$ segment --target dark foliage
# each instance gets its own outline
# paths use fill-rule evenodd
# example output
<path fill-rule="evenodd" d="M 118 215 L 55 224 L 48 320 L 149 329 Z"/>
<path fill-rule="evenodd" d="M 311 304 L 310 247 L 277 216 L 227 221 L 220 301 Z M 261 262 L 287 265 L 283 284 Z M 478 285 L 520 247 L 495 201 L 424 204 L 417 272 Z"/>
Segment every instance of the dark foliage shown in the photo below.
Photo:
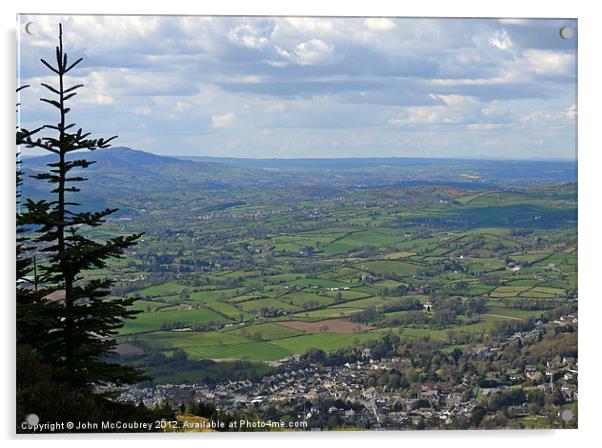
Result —
<path fill-rule="evenodd" d="M 22 225 L 35 227 L 36 233 L 32 241 L 37 251 L 45 257 L 45 263 L 40 268 L 36 282 L 53 291 L 60 291 L 64 296 L 61 307 L 53 306 L 45 316 L 54 314 L 53 329 L 48 332 L 42 343 L 33 344 L 51 365 L 62 370 L 67 381 L 72 384 L 127 383 L 141 379 L 140 373 L 131 368 L 105 362 L 102 356 L 115 348 L 116 342 L 112 337 L 123 324 L 123 319 L 132 317 L 135 313 L 127 309 L 133 299 L 108 299 L 111 279 L 89 280 L 84 277 L 84 270 L 105 267 L 108 259 L 121 256 L 126 248 L 134 244 L 140 235 L 113 238 L 103 242 L 91 240 L 82 233 L 84 228 L 100 226 L 116 209 L 107 209 L 95 212 L 77 212 L 78 203 L 73 201 L 74 194 L 80 191 L 76 184 L 85 180 L 79 173 L 93 163 L 80 156 L 82 152 L 106 148 L 115 137 L 96 139 L 67 121 L 68 102 L 83 85 L 65 86 L 65 76 L 81 62 L 81 58 L 70 64 L 63 49 L 62 28 L 59 27 L 59 44 L 56 48 L 55 66 L 43 59 L 42 63 L 57 77 L 57 85 L 42 84 L 52 95 L 40 100 L 56 109 L 59 117 L 58 124 L 48 124 L 32 132 L 21 128 L 17 134 L 17 142 L 31 148 L 41 148 L 55 156 L 47 165 L 49 170 L 37 174 L 33 178 L 51 183 L 53 199 L 36 201 L 27 200 L 20 220 Z M 36 316 L 27 313 L 20 315 L 24 320 L 32 321 Z M 76 153 L 79 158 L 69 160 L 66 155 Z"/>
<path fill-rule="evenodd" d="M 111 402 L 107 397 L 93 393 L 88 387 L 80 386 L 74 386 L 61 379 L 61 373 L 41 360 L 31 347 L 26 345 L 17 345 L 17 370 L 18 374 L 17 391 L 17 432 L 28 433 L 32 431 L 21 426 L 27 414 L 34 413 L 40 418 L 40 423 L 69 422 L 89 422 L 98 425 L 100 429 L 102 421 L 141 422 L 151 424 L 162 419 L 174 419 L 174 411 L 166 407 L 150 410 L 141 405 L 131 403 L 127 404 Z M 98 432 L 89 429 L 85 431 Z"/>

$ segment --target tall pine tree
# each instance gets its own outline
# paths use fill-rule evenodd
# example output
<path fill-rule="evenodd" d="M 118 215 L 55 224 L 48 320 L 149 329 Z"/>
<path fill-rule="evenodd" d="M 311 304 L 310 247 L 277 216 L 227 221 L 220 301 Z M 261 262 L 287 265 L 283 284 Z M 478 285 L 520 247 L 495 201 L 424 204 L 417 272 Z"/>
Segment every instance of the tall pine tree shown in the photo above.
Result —
<path fill-rule="evenodd" d="M 16 273 L 17 343 L 26 345 L 43 352 L 43 348 L 46 341 L 46 334 L 55 327 L 56 305 L 44 298 L 54 291 L 42 287 L 38 284 L 36 272 L 36 262 L 35 257 L 31 255 L 35 250 L 30 241 L 31 229 L 28 225 L 30 221 L 28 213 L 21 207 L 21 189 L 23 182 L 23 173 L 21 169 L 20 155 L 17 151 L 16 188 Z M 30 132 L 17 126 L 16 142 L 18 148 L 34 135 L 40 132 L 42 128 L 37 128 Z M 29 85 L 17 88 L 18 94 Z M 21 104 L 17 102 L 17 112 Z"/>
<path fill-rule="evenodd" d="M 60 291 L 64 296 L 57 306 L 48 307 L 46 317 L 51 316 L 54 327 L 45 332 L 45 340 L 38 345 L 40 353 L 47 362 L 63 374 L 63 379 L 74 385 L 120 384 L 135 382 L 143 378 L 139 370 L 108 361 L 108 356 L 116 347 L 115 335 L 125 319 L 133 317 L 136 313 L 127 307 L 135 300 L 109 297 L 112 280 L 86 278 L 85 271 L 95 268 L 104 268 L 109 259 L 123 256 L 124 250 L 134 244 L 141 234 L 114 238 L 101 242 L 86 237 L 83 232 L 87 228 L 99 227 L 116 209 L 107 209 L 95 212 L 81 211 L 81 205 L 72 199 L 81 190 L 76 184 L 87 180 L 78 173 L 95 163 L 84 158 L 86 152 L 108 148 L 114 138 L 90 138 L 88 134 L 66 119 L 71 109 L 66 105 L 83 85 L 66 86 L 66 76 L 81 62 L 81 58 L 70 64 L 63 47 L 62 25 L 59 25 L 59 35 L 54 64 L 40 60 L 56 77 L 56 85 L 42 84 L 50 93 L 50 98 L 41 98 L 58 113 L 58 123 L 40 127 L 43 137 L 22 128 L 17 135 L 17 142 L 31 148 L 41 148 L 55 156 L 46 171 L 33 176 L 37 180 L 49 182 L 52 187 L 50 200 L 37 201 L 27 200 L 20 218 L 20 224 L 33 226 L 37 231 L 30 241 L 39 253 L 44 255 L 45 263 L 40 267 L 37 282 L 49 291 Z M 28 307 L 19 310 L 21 320 L 36 319 L 36 313 L 27 314 Z M 32 261 L 22 256 L 23 269 L 19 271 L 23 276 Z"/>

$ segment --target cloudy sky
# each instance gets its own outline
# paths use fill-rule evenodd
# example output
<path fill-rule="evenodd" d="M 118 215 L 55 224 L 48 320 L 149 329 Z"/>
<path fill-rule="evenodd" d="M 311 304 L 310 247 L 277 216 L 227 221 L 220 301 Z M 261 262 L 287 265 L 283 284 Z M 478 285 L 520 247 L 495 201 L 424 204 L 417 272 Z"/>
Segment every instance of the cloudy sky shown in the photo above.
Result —
<path fill-rule="evenodd" d="M 567 159 L 575 157 L 576 93 L 576 21 L 564 20 L 427 19 L 347 18 L 52 16 L 21 16 L 19 28 L 20 84 L 32 84 L 22 95 L 22 125 L 30 127 L 52 117 L 52 108 L 39 102 L 40 82 L 54 82 L 39 58 L 52 59 L 59 21 L 63 23 L 66 49 L 71 58 L 86 58 L 68 81 L 86 85 L 72 102 L 72 120 L 99 136 L 119 134 L 118 144 L 159 154 L 252 157 L 366 157 L 375 156 L 525 158 Z M 571 26 L 575 35 L 570 39 L 560 38 L 560 27 Z M 34 35 L 24 33 L 24 24 L 31 22 Z"/>

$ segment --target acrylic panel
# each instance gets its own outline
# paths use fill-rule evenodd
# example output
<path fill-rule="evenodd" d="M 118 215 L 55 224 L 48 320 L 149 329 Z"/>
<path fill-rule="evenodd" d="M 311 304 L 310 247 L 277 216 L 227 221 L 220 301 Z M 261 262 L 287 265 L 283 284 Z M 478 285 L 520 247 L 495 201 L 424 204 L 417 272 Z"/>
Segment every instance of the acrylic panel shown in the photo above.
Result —
<path fill-rule="evenodd" d="M 17 372 L 17 433 L 237 431 L 286 431 L 576 428 L 578 395 L 577 180 L 577 19 L 34 15 L 18 16 L 17 107 L 17 270 L 16 286 Z"/>

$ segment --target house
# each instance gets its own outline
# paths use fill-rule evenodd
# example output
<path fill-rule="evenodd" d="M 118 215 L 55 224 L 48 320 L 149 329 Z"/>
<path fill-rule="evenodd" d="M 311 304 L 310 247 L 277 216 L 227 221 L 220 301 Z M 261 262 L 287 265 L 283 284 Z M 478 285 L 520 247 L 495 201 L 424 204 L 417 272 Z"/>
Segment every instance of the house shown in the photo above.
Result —
<path fill-rule="evenodd" d="M 428 401 L 431 405 L 431 406 L 435 406 L 439 404 L 439 394 L 438 390 L 434 389 L 428 389 L 424 390 L 421 390 L 419 395 L 420 399 Z"/>
<path fill-rule="evenodd" d="M 411 358 L 403 357 L 405 358 L 399 358 L 398 361 L 395 361 L 393 357 L 392 360 L 392 362 L 397 364 L 402 368 L 409 368 L 413 366 L 413 364 Z"/>
<path fill-rule="evenodd" d="M 463 400 L 463 394 L 459 392 L 451 392 L 453 393 L 448 394 L 446 398 L 446 404 L 449 406 L 458 406 Z"/>
<path fill-rule="evenodd" d="M 374 387 L 370 387 L 362 391 L 362 397 L 366 399 L 368 399 L 375 398 L 377 394 L 376 390 Z"/>
<path fill-rule="evenodd" d="M 255 405 L 262 405 L 266 403 L 266 397 L 262 396 L 257 396 L 250 400 L 250 404 Z"/>
<path fill-rule="evenodd" d="M 344 412 L 344 416 L 347 418 L 353 418 L 355 415 L 355 411 L 353 409 L 349 409 Z"/>
<path fill-rule="evenodd" d="M 508 406 L 507 410 L 508 414 L 510 417 L 514 417 L 523 416 L 527 414 L 527 404 L 524 403 L 519 405 L 514 405 Z"/>
<path fill-rule="evenodd" d="M 565 357 L 562 359 L 562 363 L 565 365 L 570 364 L 574 364 L 576 361 L 577 360 L 573 357 Z"/>

